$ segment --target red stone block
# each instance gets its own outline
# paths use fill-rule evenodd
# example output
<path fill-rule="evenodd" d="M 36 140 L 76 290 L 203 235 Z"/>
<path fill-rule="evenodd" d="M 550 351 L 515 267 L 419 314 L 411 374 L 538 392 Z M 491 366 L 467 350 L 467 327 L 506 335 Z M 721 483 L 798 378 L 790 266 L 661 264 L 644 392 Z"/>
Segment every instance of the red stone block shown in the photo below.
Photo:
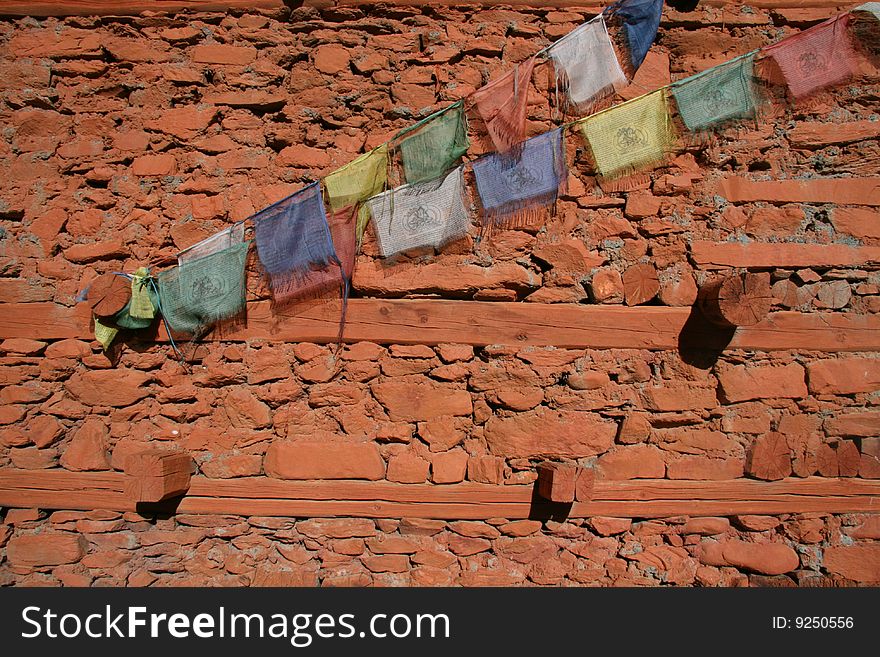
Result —
<path fill-rule="evenodd" d="M 110 260 L 123 258 L 128 256 L 128 250 L 118 239 L 109 239 L 111 240 L 88 244 L 76 244 L 64 250 L 64 257 L 71 262 L 79 264 L 89 263 L 101 260 Z"/>
<path fill-rule="evenodd" d="M 23 535 L 11 538 L 8 543 L 6 549 L 7 558 L 12 567 L 30 569 L 78 562 L 86 553 L 87 547 L 86 539 L 77 534 L 54 532 L 44 532 L 39 534 Z"/>
<path fill-rule="evenodd" d="M 504 477 L 505 462 L 503 458 L 485 455 L 487 456 L 472 456 L 468 459 L 467 476 L 468 480 L 480 483 L 495 484 L 502 484 Z"/>
<path fill-rule="evenodd" d="M 413 453 L 402 453 L 391 457 L 388 462 L 388 467 L 386 477 L 387 480 L 402 483 L 424 483 L 427 479 L 431 463 Z"/>
<path fill-rule="evenodd" d="M 106 446 L 109 435 L 106 424 L 101 420 L 96 418 L 88 418 L 73 435 L 72 439 L 63 452 L 61 459 L 61 465 L 68 470 L 83 471 L 106 470 L 110 469 L 110 464 Z"/>
<path fill-rule="evenodd" d="M 590 412 L 568 411 L 552 411 L 541 406 L 537 411 L 523 413 L 507 418 L 492 416 L 487 422 L 484 433 L 491 452 L 499 456 L 520 458 L 540 457 L 577 459 L 603 453 L 612 446 L 617 430 L 617 424 Z"/>
<path fill-rule="evenodd" d="M 131 166 L 132 174 L 138 176 L 168 176 L 177 173 L 177 162 L 173 154 L 169 153 L 160 153 L 153 155 L 146 155 L 140 156 L 134 159 Z"/>
<path fill-rule="evenodd" d="M 229 65 L 237 65 L 241 66 L 249 64 L 256 59 L 257 52 L 256 48 L 248 46 L 236 46 L 221 44 L 206 44 L 193 47 L 191 51 L 192 60 L 197 63 Z"/>
<path fill-rule="evenodd" d="M 880 583 L 880 545 L 874 544 L 865 544 L 839 547 L 829 547 L 824 550 L 823 563 L 824 568 L 830 573 L 840 575 L 848 579 L 865 584 L 875 584 Z"/>
<path fill-rule="evenodd" d="M 733 458 L 711 458 L 703 456 L 683 456 L 669 462 L 667 466 L 667 478 L 672 479 L 695 480 L 727 480 L 742 477 L 743 473 L 743 463 L 741 459 Z"/>
<path fill-rule="evenodd" d="M 645 478 L 664 478 L 666 471 L 666 464 L 663 457 L 663 453 L 654 445 L 639 444 L 630 446 L 620 447 L 611 452 L 602 455 L 597 462 L 597 468 L 602 478 L 614 480 Z"/>
<path fill-rule="evenodd" d="M 75 374 L 66 383 L 67 391 L 85 405 L 96 406 L 125 407 L 133 404 L 149 395 L 149 391 L 146 386 L 147 382 L 151 379 L 150 375 L 139 370 L 125 369 L 115 369 L 111 370 L 93 370 Z"/>
<path fill-rule="evenodd" d="M 330 154 L 326 150 L 312 147 L 302 144 L 296 144 L 285 148 L 280 151 L 276 161 L 278 165 L 296 168 L 311 169 L 309 168 L 321 169 L 328 168 L 331 164 Z"/>
<path fill-rule="evenodd" d="M 450 484 L 460 482 L 464 480 L 468 463 L 468 457 L 467 453 L 459 449 L 451 451 L 432 455 L 431 464 L 431 475 L 432 481 L 436 484 Z"/>
<path fill-rule="evenodd" d="M 424 377 L 396 380 L 387 380 L 380 383 L 374 383 L 371 387 L 374 396 L 386 409 L 391 420 L 396 421 L 422 421 L 443 416 L 463 416 L 470 415 L 472 411 L 471 397 L 467 390 L 437 384 Z"/>
<path fill-rule="evenodd" d="M 829 359 L 808 363 L 807 370 L 810 391 L 815 394 L 831 395 L 842 394 L 868 393 L 880 390 L 880 359 L 862 358 L 841 358 L 837 359 Z"/>
<path fill-rule="evenodd" d="M 719 367 L 717 373 L 721 393 L 728 402 L 736 402 L 768 398 L 790 398 L 799 399 L 807 397 L 807 387 L 804 381 L 804 368 L 795 362 L 787 365 L 760 365 L 756 366 L 744 365 L 729 367 Z"/>
<path fill-rule="evenodd" d="M 284 479 L 306 480 L 311 479 L 358 479 L 377 480 L 385 477 L 385 464 L 375 443 L 331 442 L 287 441 L 275 441 L 269 447 L 266 453 L 264 465 L 265 471 L 268 476 Z"/>

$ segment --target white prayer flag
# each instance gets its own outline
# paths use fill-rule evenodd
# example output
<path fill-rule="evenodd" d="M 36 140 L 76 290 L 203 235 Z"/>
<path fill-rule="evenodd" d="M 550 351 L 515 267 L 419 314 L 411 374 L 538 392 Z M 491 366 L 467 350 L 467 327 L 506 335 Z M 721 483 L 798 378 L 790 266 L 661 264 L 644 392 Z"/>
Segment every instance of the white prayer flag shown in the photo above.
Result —
<path fill-rule="evenodd" d="M 576 109 L 610 92 L 616 85 L 625 84 L 626 78 L 615 53 L 603 16 L 598 17 L 580 26 L 551 46 L 548 53 L 554 63 L 557 79 L 566 88 L 570 106 Z"/>
<path fill-rule="evenodd" d="M 244 240 L 244 222 L 240 221 L 213 235 L 185 249 L 178 254 L 178 266 L 186 262 L 202 258 L 240 243 Z"/>
<path fill-rule="evenodd" d="M 425 247 L 438 248 L 465 235 L 470 224 L 463 198 L 463 167 L 458 167 L 444 178 L 422 183 L 404 185 L 373 197 L 368 202 L 377 236 L 381 257 L 388 257 L 409 249 Z"/>

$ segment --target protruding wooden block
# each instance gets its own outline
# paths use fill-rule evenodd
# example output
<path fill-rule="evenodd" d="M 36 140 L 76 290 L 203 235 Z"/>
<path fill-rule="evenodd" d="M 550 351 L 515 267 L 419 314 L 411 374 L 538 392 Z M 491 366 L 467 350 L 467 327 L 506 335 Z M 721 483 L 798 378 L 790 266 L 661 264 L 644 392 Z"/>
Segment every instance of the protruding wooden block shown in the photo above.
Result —
<path fill-rule="evenodd" d="M 587 502 L 593 499 L 595 480 L 595 470 L 592 468 L 577 468 L 577 474 L 575 488 L 575 499 L 580 502 Z"/>
<path fill-rule="evenodd" d="M 770 284 L 770 277 L 767 272 L 761 273 L 746 273 L 720 277 L 710 280 L 701 287 L 698 294 L 697 304 L 703 315 L 712 323 L 727 327 L 752 326 L 763 320 L 769 313 L 773 300 Z"/>
<path fill-rule="evenodd" d="M 579 469 L 574 465 L 560 463 L 546 462 L 537 466 L 538 480 L 538 495 L 553 502 L 570 503 L 575 500 L 576 483 Z"/>
<path fill-rule="evenodd" d="M 624 287 L 625 301 L 626 305 L 631 306 L 643 304 L 654 298 L 660 292 L 660 285 L 656 268 L 650 263 L 632 265 L 626 269 L 622 278 Z"/>
<path fill-rule="evenodd" d="M 189 488 L 193 464 L 190 456 L 186 453 L 178 451 L 156 450 L 148 450 L 129 455 L 125 462 L 124 471 L 126 475 L 125 490 L 126 497 L 138 503 L 147 502 L 159 502 L 185 493 Z"/>

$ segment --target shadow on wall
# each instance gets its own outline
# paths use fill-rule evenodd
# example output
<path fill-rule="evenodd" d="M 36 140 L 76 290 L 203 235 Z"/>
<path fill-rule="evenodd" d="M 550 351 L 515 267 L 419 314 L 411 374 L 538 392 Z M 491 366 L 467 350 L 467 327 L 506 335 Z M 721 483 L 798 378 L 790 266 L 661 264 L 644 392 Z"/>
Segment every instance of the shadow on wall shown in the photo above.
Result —
<path fill-rule="evenodd" d="M 573 502 L 553 502 L 542 497 L 538 493 L 538 485 L 536 480 L 532 494 L 528 519 L 544 522 L 550 520 L 557 522 L 565 522 L 571 511 Z"/>
<path fill-rule="evenodd" d="M 684 362 L 694 367 L 707 370 L 713 367 L 732 339 L 736 331 L 737 326 L 723 326 L 710 322 L 695 304 L 692 308 L 689 316 L 678 338 L 678 352 Z"/>

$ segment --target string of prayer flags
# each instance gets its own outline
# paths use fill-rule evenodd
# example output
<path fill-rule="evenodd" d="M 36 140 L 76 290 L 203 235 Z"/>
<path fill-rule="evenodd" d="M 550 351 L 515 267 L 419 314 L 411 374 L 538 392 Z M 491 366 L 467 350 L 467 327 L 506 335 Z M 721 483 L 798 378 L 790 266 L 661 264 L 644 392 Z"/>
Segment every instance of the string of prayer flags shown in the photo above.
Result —
<path fill-rule="evenodd" d="M 601 15 L 582 25 L 552 45 L 547 51 L 554 64 L 557 86 L 562 86 L 567 95 L 568 107 L 575 112 L 583 113 L 588 104 L 626 82 L 626 78 L 615 53 L 603 16 Z"/>
<path fill-rule="evenodd" d="M 692 132 L 703 131 L 729 120 L 754 116 L 757 102 L 754 86 L 754 56 L 757 50 L 728 62 L 671 84 L 671 91 L 684 124 Z"/>
<path fill-rule="evenodd" d="M 459 101 L 446 110 L 424 120 L 405 132 L 418 131 L 402 139 L 399 145 L 406 183 L 416 183 L 428 181 L 440 177 L 458 163 L 469 147 L 467 120 L 463 107 L 463 102 Z"/>
<path fill-rule="evenodd" d="M 580 122 L 581 130 L 592 151 L 600 175 L 606 178 L 614 178 L 634 173 L 638 169 L 652 165 L 660 161 L 673 149 L 676 137 L 669 111 L 665 89 L 660 89 L 649 94 L 636 98 L 587 118 Z"/>
<path fill-rule="evenodd" d="M 198 259 L 188 261 L 177 267 L 161 272 L 158 276 L 158 308 L 173 333 L 200 337 L 219 321 L 240 315 L 245 310 L 245 267 L 250 240 Z"/>
<path fill-rule="evenodd" d="M 856 66 L 856 52 L 853 47 L 847 30 L 850 20 L 850 14 L 842 14 L 763 49 L 776 63 L 781 71 L 792 97 L 796 99 L 801 99 L 829 86 L 843 82 L 851 76 Z"/>
<path fill-rule="evenodd" d="M 444 244 L 463 237 L 467 232 L 469 225 L 468 215 L 464 205 L 463 186 L 463 167 L 458 167 L 444 178 L 427 182 L 404 185 L 374 197 L 369 201 L 381 257 L 389 257 L 409 249 L 425 247 L 439 248 Z"/>
<path fill-rule="evenodd" d="M 269 279 L 273 297 L 276 303 L 303 296 L 305 286 L 309 283 L 308 276 L 310 271 L 339 264 L 333 244 L 325 211 L 319 182 L 315 182 L 261 211 L 253 217 L 258 258 Z"/>
<path fill-rule="evenodd" d="M 537 60 L 537 56 L 519 64 L 505 75 L 475 91 L 471 96 L 484 123 L 497 152 L 506 152 L 525 138 L 527 105 L 529 89 L 532 73 Z"/>
<path fill-rule="evenodd" d="M 633 73 L 640 67 L 656 37 L 662 15 L 663 5 L 663 0 L 623 0 L 615 5 L 610 6 L 607 11 L 623 20 L 623 27 L 630 58 Z"/>
<path fill-rule="evenodd" d="M 567 169 L 565 160 L 562 127 L 526 140 L 516 152 L 491 154 L 472 163 L 473 172 L 486 226 L 512 227 L 532 224 L 541 217 L 543 209 L 554 204 L 558 195 L 567 181 Z"/>
<path fill-rule="evenodd" d="M 357 241 L 360 245 L 369 217 L 368 206 L 363 204 L 371 197 L 382 192 L 386 188 L 389 151 L 386 143 L 361 156 L 327 176 L 323 181 L 327 200 L 331 213 L 335 213 L 346 207 L 353 206 L 358 208 L 358 217 L 356 225 Z"/>
<path fill-rule="evenodd" d="M 215 234 L 185 249 L 178 254 L 178 265 L 182 264 L 187 261 L 200 258 L 230 247 L 245 240 L 244 235 L 245 226 L 243 221 L 239 221 Z"/>

